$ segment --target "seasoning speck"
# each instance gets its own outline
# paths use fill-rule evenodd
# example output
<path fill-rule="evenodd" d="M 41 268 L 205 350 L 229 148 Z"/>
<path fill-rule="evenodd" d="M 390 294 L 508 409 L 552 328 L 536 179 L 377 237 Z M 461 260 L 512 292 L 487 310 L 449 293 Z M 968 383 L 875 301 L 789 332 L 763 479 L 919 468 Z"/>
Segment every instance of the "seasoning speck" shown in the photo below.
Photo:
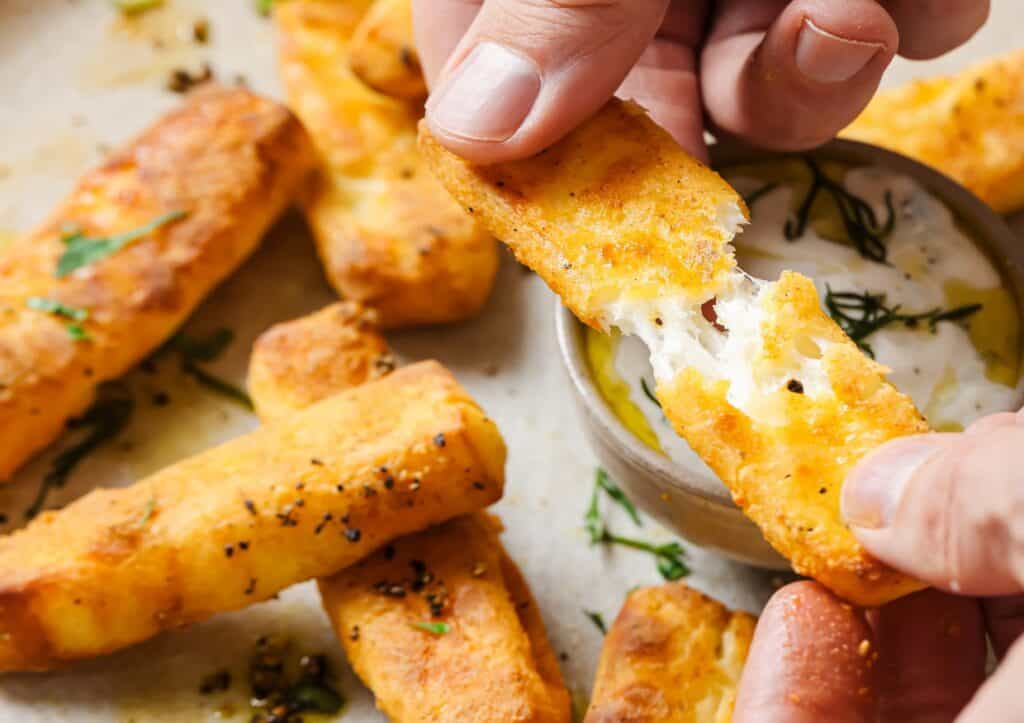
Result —
<path fill-rule="evenodd" d="M 438 433 L 433 440 L 436 445 L 441 448 L 445 447 L 446 443 L 444 433 Z"/>
<path fill-rule="evenodd" d="M 224 552 L 226 557 L 231 558 L 234 553 L 234 545 L 228 544 L 224 546 Z"/>
<path fill-rule="evenodd" d="M 804 394 L 804 386 L 800 381 L 795 379 L 791 379 L 787 384 L 787 389 L 791 392 L 797 394 Z"/>
<path fill-rule="evenodd" d="M 347 540 L 354 543 L 359 541 L 361 538 L 361 531 L 355 528 L 347 527 L 344 532 L 344 535 Z"/>

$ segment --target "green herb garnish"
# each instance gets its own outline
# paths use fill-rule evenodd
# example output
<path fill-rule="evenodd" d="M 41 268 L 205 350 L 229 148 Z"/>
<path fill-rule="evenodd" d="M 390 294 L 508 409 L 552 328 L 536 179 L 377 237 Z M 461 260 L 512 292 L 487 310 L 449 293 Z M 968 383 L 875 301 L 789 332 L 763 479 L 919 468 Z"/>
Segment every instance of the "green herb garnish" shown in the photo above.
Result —
<path fill-rule="evenodd" d="M 65 250 L 58 260 L 55 274 L 57 278 L 63 278 L 78 269 L 89 265 L 108 256 L 132 242 L 150 233 L 161 226 L 178 220 L 186 216 L 188 212 L 179 210 L 166 213 L 135 229 L 119 234 L 107 237 L 92 237 L 85 235 L 79 227 L 71 225 L 65 227 L 62 241 L 65 245 Z"/>
<path fill-rule="evenodd" d="M 873 333 L 893 323 L 902 323 L 910 328 L 915 328 L 925 322 L 933 333 L 938 323 L 963 320 L 983 309 L 982 304 L 967 304 L 946 311 L 937 307 L 925 312 L 914 314 L 902 314 L 899 305 L 890 307 L 885 304 L 886 295 L 867 292 L 836 292 L 827 286 L 825 305 L 829 314 L 849 337 L 853 341 L 867 354 L 874 358 L 873 349 L 864 340 Z"/>
<path fill-rule="evenodd" d="M 88 429 L 88 433 L 79 441 L 63 450 L 55 456 L 34 500 L 25 513 L 26 519 L 32 519 L 41 511 L 50 491 L 64 486 L 69 476 L 82 460 L 105 443 L 114 438 L 125 428 L 131 417 L 134 406 L 133 400 L 119 392 L 111 393 L 118 388 L 107 386 L 104 394 L 80 417 L 69 421 L 68 426 L 71 430 Z"/>
<path fill-rule="evenodd" d="M 648 399 L 660 409 L 662 406 L 661 404 L 647 384 L 645 377 L 641 377 L 640 381 L 643 392 Z"/>
<path fill-rule="evenodd" d="M 603 635 L 607 634 L 607 629 L 602 615 L 598 612 L 587 610 L 583 610 L 584 613 Z"/>
<path fill-rule="evenodd" d="M 90 339 L 87 331 L 78 322 L 85 320 L 89 314 L 87 310 L 71 307 L 49 297 L 29 297 L 26 301 L 26 306 L 32 309 L 56 315 L 72 321 L 65 326 L 69 335 L 77 341 Z"/>
<path fill-rule="evenodd" d="M 773 191 L 780 186 L 778 183 L 769 183 L 757 189 L 743 197 L 745 203 L 749 210 L 752 210 L 753 205 L 764 196 Z"/>
<path fill-rule="evenodd" d="M 418 630 L 424 631 L 436 635 L 443 635 L 450 632 L 450 625 L 444 622 L 414 622 L 409 625 Z"/>
<path fill-rule="evenodd" d="M 635 506 L 625 494 L 611 479 L 607 473 L 603 468 L 598 468 L 595 477 L 595 484 L 626 511 L 634 523 L 638 526 L 642 526 L 642 522 Z"/>
<path fill-rule="evenodd" d="M 112 0 L 115 7 L 125 15 L 136 15 L 163 5 L 163 0 Z"/>
<path fill-rule="evenodd" d="M 601 544 L 609 544 L 618 545 L 650 553 L 655 557 L 658 571 L 665 580 L 674 581 L 691 573 L 684 561 L 685 551 L 678 542 L 658 544 L 618 535 L 609 530 L 600 513 L 599 504 L 599 491 L 604 490 L 615 501 L 624 507 L 637 525 L 641 524 L 637 511 L 625 495 L 608 477 L 606 472 L 599 468 L 597 473 L 591 499 L 584 517 L 584 526 L 592 545 Z"/>
<path fill-rule="evenodd" d="M 895 223 L 895 211 L 891 192 L 887 191 L 884 196 L 888 214 L 884 222 L 879 221 L 871 205 L 858 196 L 850 192 L 841 184 L 829 178 L 812 157 L 804 156 L 804 160 L 812 175 L 811 186 L 797 210 L 795 219 L 788 219 L 784 227 L 786 239 L 793 241 L 803 236 L 810 219 L 810 212 L 819 194 L 823 191 L 831 195 L 838 209 L 845 229 L 850 241 L 862 257 L 880 263 L 887 263 L 887 248 L 883 240 L 893 231 Z"/>
<path fill-rule="evenodd" d="M 26 301 L 26 306 L 32 309 L 54 314 L 75 321 L 80 321 L 85 320 L 88 316 L 88 311 L 68 306 L 54 299 L 43 297 L 29 297 Z"/>
<path fill-rule="evenodd" d="M 274 3 L 275 0 L 254 0 L 254 4 L 257 12 L 264 17 L 269 17 L 273 9 Z"/>
<path fill-rule="evenodd" d="M 199 364 L 215 361 L 233 341 L 234 335 L 229 329 L 220 328 L 203 337 L 195 337 L 180 333 L 171 338 L 158 353 L 175 352 L 179 355 L 182 371 L 195 379 L 202 385 L 250 410 L 254 409 L 252 401 L 248 394 L 238 387 L 204 370 Z"/>

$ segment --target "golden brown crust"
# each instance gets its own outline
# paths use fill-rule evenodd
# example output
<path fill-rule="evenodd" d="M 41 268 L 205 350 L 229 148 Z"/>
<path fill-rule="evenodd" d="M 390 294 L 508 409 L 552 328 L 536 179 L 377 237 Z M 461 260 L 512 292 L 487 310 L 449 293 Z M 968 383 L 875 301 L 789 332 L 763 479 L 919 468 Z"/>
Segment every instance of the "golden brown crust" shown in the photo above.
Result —
<path fill-rule="evenodd" d="M 395 723 L 450 720 L 503 721 L 509 720 L 569 722 L 568 694 L 536 604 L 525 580 L 500 543 L 501 521 L 480 512 L 403 539 L 361 564 L 319 582 L 325 608 L 353 665 Z M 348 386 L 359 385 L 378 371 L 365 361 L 388 349 L 358 306 L 339 304 L 267 331 L 254 348 L 249 385 L 256 408 L 263 419 L 277 419 Z M 412 624 L 435 619 L 408 600 L 381 592 L 380 581 L 403 581 L 413 576 L 412 559 L 435 579 L 412 592 L 402 588 L 404 594 L 432 595 L 443 589 L 448 598 L 460 604 L 444 604 L 441 619 L 461 631 L 451 644 L 423 648 L 423 630 L 410 635 Z M 466 670 L 473 670 L 473 685 L 448 686 Z M 481 646 L 481 626 L 502 655 L 492 655 L 488 646 Z M 500 707 L 486 699 L 509 681 L 516 683 L 502 691 Z M 255 370 L 278 369 L 279 373 L 261 374 L 264 382 L 254 385 Z M 353 627 L 364 631 L 351 641 Z M 520 717 L 505 718 L 510 711 Z"/>
<path fill-rule="evenodd" d="M 497 536 L 500 523 L 481 512 L 399 541 L 351 569 L 319 583 L 324 605 L 352 666 L 375 693 L 378 705 L 391 720 L 403 723 L 481 722 L 566 723 L 571 720 L 570 700 L 541 627 L 523 625 L 526 609 L 518 609 L 510 590 L 523 594 L 517 579 L 508 580 L 509 562 Z M 448 631 L 438 635 L 415 626 L 424 623 L 445 623 Z"/>
<path fill-rule="evenodd" d="M 253 251 L 265 230 L 289 203 L 314 163 L 312 147 L 297 120 L 282 106 L 242 90 L 211 87 L 196 92 L 98 168 L 86 174 L 64 202 L 39 229 L 10 244 L 0 261 L 0 479 L 5 479 L 34 452 L 56 438 L 68 418 L 80 413 L 91 401 L 99 383 L 121 375 L 155 349 L 182 323 L 203 297 Z M 172 211 L 186 211 L 188 215 L 61 279 L 55 277 L 57 260 L 63 252 L 62 226 L 75 224 L 92 237 L 129 231 Z M 76 342 L 65 329 L 67 321 L 25 305 L 29 296 L 49 297 L 90 314 L 82 324 L 92 340 Z"/>
<path fill-rule="evenodd" d="M 549 284 L 584 322 L 601 329 L 608 326 L 609 308 L 625 299 L 684 301 L 697 316 L 700 303 L 741 284 L 725 231 L 717 227 L 722 207 L 744 208 L 737 194 L 716 175 L 691 159 L 635 106 L 614 101 L 592 119 L 544 153 L 524 161 L 476 168 L 446 151 L 421 128 L 420 144 L 429 163 L 451 192 Z M 810 338 L 829 342 L 823 362 L 831 389 L 804 396 L 781 389 L 751 417 L 728 402 L 729 379 L 716 382 L 678 361 L 657 392 L 668 418 L 729 487 L 738 503 L 798 572 L 813 576 L 850 601 L 864 605 L 881 604 L 922 586 L 868 556 L 841 519 L 838 496 L 847 470 L 868 451 L 894 437 L 927 430 L 912 402 L 885 382 L 884 369 L 864 356 L 823 312 L 810 280 L 788 273 L 766 292 L 766 321 L 761 329 L 763 347 L 756 358 L 735 360 L 737 373 L 751 376 L 756 387 L 776 369 L 813 366 L 799 351 Z"/>
<path fill-rule="evenodd" d="M 731 719 L 738 684 L 748 653 L 756 621 L 754 617 L 746 613 L 729 611 L 721 604 L 687 587 L 684 583 L 676 582 L 631 592 L 605 639 L 590 705 L 584 723 L 728 723 Z"/>
<path fill-rule="evenodd" d="M 261 335 L 254 345 L 248 373 L 248 387 L 259 415 L 264 421 L 281 418 L 341 391 L 381 377 L 394 369 L 395 361 L 385 341 L 376 330 L 374 313 L 355 302 L 338 302 L 305 317 L 276 325 Z"/>
<path fill-rule="evenodd" d="M 736 264 L 723 250 L 732 238 L 720 226 L 723 214 L 731 206 L 737 215 L 746 212 L 740 197 L 714 172 L 682 152 L 669 135 L 653 123 L 636 104 L 612 100 L 599 113 L 554 146 L 529 160 L 476 167 L 446 151 L 421 124 L 420 147 L 432 170 L 458 200 L 496 235 L 508 244 L 521 262 L 538 272 L 582 322 L 605 331 L 607 326 L 605 303 L 626 294 L 647 298 L 677 294 L 703 303 Z M 629 278 L 629 290 L 623 289 L 623 278 Z"/>
<path fill-rule="evenodd" d="M 770 544 L 791 562 L 796 571 L 820 581 L 843 598 L 864 606 L 879 605 L 922 588 L 923 584 L 896 571 L 869 555 L 844 523 L 839 510 L 840 492 L 847 473 L 862 456 L 892 438 L 927 431 L 927 426 L 911 400 L 884 380 L 884 368 L 866 357 L 823 312 L 813 282 L 797 273 L 786 272 L 768 292 L 764 326 L 765 350 L 754 366 L 771 363 L 801 346 L 795 339 L 815 339 L 828 342 L 821 359 L 836 396 L 813 396 L 792 392 L 783 383 L 767 402 L 785 423 L 764 422 L 745 414 L 727 402 L 728 383 L 713 383 L 690 368 L 656 390 L 674 427 L 731 489 L 734 500 L 760 528 Z"/>
<path fill-rule="evenodd" d="M 505 448 L 495 426 L 437 362 L 422 362 L 336 396 L 278 422 L 179 463 L 127 488 L 94 491 L 58 512 L 46 512 L 22 530 L 0 540 L 0 670 L 41 670 L 67 661 L 109 652 L 175 627 L 264 600 L 285 587 L 351 565 L 393 539 L 481 508 L 501 497 Z"/>
<path fill-rule="evenodd" d="M 353 34 L 349 54 L 349 64 L 353 74 L 369 87 L 386 95 L 412 101 L 421 100 L 427 96 L 427 89 L 414 39 L 411 0 L 376 0 L 361 21 Z"/>
<path fill-rule="evenodd" d="M 904 154 L 936 168 L 961 183 L 1000 213 L 1008 213 L 1024 206 L 1024 49 L 1005 56 L 980 63 L 954 76 L 923 80 L 878 94 L 859 117 L 841 134 L 845 137 L 875 144 Z"/>
<path fill-rule="evenodd" d="M 310 132 L 321 154 L 322 175 L 305 200 L 305 207 L 328 278 L 341 295 L 376 309 L 383 328 L 458 321 L 475 315 L 488 297 L 497 268 L 497 249 L 493 238 L 464 213 L 425 169 L 415 146 L 416 122 L 423 109 L 372 91 L 351 74 L 346 61 L 350 37 L 369 6 L 368 0 L 298 0 L 278 5 L 275 14 L 281 37 L 281 68 L 291 104 Z"/>

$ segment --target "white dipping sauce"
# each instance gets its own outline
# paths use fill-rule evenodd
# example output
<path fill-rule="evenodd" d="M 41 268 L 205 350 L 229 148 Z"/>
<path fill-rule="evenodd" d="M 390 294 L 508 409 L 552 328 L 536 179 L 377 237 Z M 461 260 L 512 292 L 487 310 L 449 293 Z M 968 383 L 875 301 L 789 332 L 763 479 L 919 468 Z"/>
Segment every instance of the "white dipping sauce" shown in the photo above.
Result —
<path fill-rule="evenodd" d="M 739 266 L 753 276 L 774 281 L 783 270 L 795 270 L 813 279 L 824 302 L 826 291 L 885 294 L 885 304 L 907 314 L 952 308 L 966 302 L 949 299 L 950 284 L 978 291 L 979 298 L 994 298 L 994 302 L 1011 309 L 1012 296 L 1002 289 L 1003 280 L 993 263 L 957 225 L 949 208 L 909 178 L 875 168 L 848 170 L 843 181 L 847 189 L 872 205 L 879 220 L 887 217 L 885 194 L 890 191 L 896 211 L 895 226 L 886 239 L 888 265 L 863 258 L 855 247 L 822 238 L 809 223 L 802 237 L 790 242 L 783 232 L 794 205 L 794 186 L 782 185 L 761 195 L 753 204 L 751 222 L 735 241 Z M 1006 332 L 1016 338 L 1018 319 L 993 314 L 978 314 L 965 323 L 941 322 L 932 330 L 926 322 L 911 328 L 897 321 L 872 333 L 866 339 L 877 360 L 891 369 L 890 382 L 911 396 L 934 429 L 958 429 L 987 414 L 1015 409 L 1022 385 L 1007 386 L 1006 374 L 998 381 L 968 332 L 968 325 L 985 321 L 1013 327 Z M 666 455 L 686 466 L 710 471 L 674 431 L 640 384 L 642 377 L 650 390 L 654 388 L 646 346 L 636 337 L 621 337 L 614 351 L 614 370 L 628 386 L 630 401 L 642 412 Z M 764 180 L 725 174 L 740 193 L 747 195 L 765 186 Z M 1019 350 L 1013 345 L 1014 365 L 1019 359 Z"/>

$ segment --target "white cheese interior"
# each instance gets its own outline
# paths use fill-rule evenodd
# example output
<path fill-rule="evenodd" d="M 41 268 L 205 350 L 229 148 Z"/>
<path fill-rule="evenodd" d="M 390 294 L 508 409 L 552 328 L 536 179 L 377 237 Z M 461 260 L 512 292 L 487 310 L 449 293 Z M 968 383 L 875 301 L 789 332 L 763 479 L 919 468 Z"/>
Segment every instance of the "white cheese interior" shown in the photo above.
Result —
<path fill-rule="evenodd" d="M 754 364 L 763 348 L 762 324 L 765 313 L 763 306 L 766 293 L 775 283 L 753 278 L 737 268 L 708 299 L 695 299 L 678 296 L 649 299 L 619 298 L 607 306 L 608 322 L 625 334 L 639 337 L 648 347 L 655 379 L 660 382 L 672 380 L 683 369 L 694 368 L 709 381 L 727 380 L 730 384 L 727 397 L 730 404 L 747 414 L 768 422 L 775 418 L 766 399 L 794 379 L 800 382 L 805 393 L 812 396 L 831 394 L 832 390 L 819 358 L 828 342 L 816 339 L 770 367 Z M 745 222 L 738 205 L 731 204 L 719 212 L 719 226 L 731 240 Z M 714 297 L 715 323 L 705 318 L 701 306 Z"/>

